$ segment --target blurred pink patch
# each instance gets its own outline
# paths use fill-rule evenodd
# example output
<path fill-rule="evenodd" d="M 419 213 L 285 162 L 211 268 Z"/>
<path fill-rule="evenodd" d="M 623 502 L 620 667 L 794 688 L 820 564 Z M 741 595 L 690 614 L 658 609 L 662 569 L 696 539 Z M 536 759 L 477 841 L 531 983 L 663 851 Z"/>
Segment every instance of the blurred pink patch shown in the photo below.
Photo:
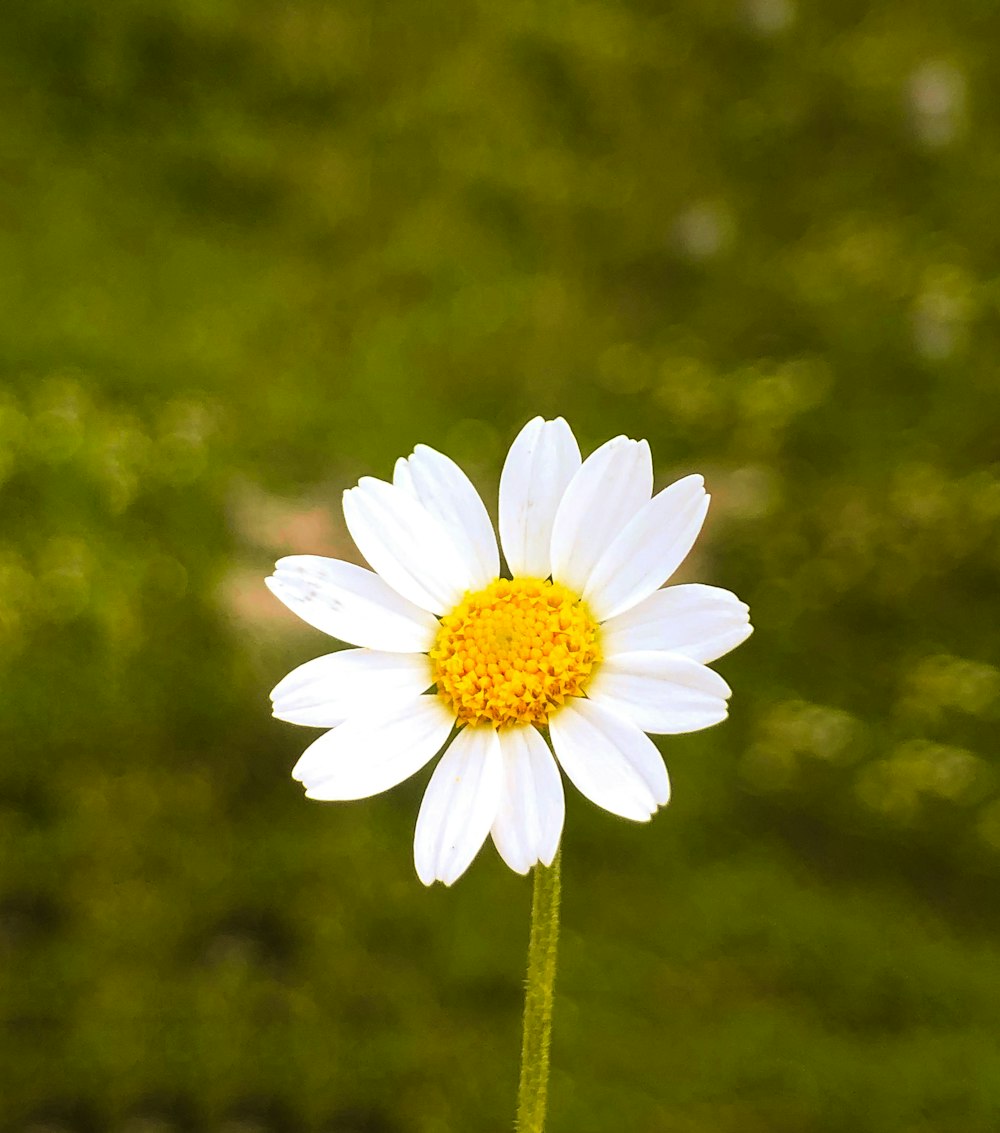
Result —
<path fill-rule="evenodd" d="M 301 627 L 302 622 L 276 602 L 260 582 L 259 560 L 280 557 L 289 551 L 307 549 L 309 553 L 362 562 L 348 535 L 338 506 L 340 491 L 335 485 L 318 493 L 296 498 L 271 495 L 256 485 L 245 482 L 237 486 L 230 500 L 229 522 L 241 545 L 241 551 L 220 585 L 219 592 L 222 606 L 241 622 L 270 626 Z"/>

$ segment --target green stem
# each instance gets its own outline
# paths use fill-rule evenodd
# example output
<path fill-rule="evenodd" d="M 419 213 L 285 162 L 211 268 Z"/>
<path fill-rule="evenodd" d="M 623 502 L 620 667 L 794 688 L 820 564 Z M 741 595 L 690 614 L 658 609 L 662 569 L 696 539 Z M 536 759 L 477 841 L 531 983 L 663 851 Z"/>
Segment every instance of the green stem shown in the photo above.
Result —
<path fill-rule="evenodd" d="M 559 927 L 560 881 L 560 848 L 550 867 L 535 866 L 524 1014 L 520 1081 L 518 1096 L 517 1133 L 543 1133 L 546 1113 L 553 996 Z"/>

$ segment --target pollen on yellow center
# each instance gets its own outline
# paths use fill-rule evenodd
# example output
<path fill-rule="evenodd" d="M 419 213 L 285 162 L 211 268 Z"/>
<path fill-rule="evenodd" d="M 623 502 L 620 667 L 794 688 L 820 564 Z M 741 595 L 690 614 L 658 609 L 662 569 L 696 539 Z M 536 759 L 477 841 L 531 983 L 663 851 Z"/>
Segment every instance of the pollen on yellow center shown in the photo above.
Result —
<path fill-rule="evenodd" d="M 598 659 L 598 626 L 581 599 L 566 588 L 548 580 L 521 578 L 497 580 L 480 591 L 468 593 L 454 610 L 443 618 L 430 654 L 437 690 L 462 723 L 502 726 L 520 723 L 544 724 L 551 712 L 563 704 L 567 697 L 581 695 Z"/>

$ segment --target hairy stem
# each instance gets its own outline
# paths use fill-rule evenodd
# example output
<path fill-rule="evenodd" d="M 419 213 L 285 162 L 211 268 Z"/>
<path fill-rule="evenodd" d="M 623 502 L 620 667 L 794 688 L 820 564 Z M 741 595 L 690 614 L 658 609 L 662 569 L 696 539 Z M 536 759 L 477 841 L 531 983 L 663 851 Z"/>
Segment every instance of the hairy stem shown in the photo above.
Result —
<path fill-rule="evenodd" d="M 543 1133 L 546 1113 L 553 997 L 559 928 L 561 848 L 549 868 L 539 865 L 535 867 L 525 1000 L 520 1081 L 518 1097 L 517 1133 Z"/>

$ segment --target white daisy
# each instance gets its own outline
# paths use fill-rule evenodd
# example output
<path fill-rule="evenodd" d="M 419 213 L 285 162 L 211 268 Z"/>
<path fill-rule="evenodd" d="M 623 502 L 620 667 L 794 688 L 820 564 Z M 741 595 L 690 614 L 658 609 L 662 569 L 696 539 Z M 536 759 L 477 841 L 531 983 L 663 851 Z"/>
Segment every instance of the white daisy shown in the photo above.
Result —
<path fill-rule="evenodd" d="M 279 599 L 310 625 L 356 647 L 313 659 L 290 673 L 271 693 L 276 718 L 327 730 L 307 748 L 292 772 L 314 800 L 349 800 L 375 795 L 407 779 L 445 748 L 426 789 L 416 824 L 414 858 L 420 880 L 452 884 L 472 862 L 489 833 L 506 864 L 520 874 L 555 857 L 564 821 L 564 796 L 559 767 L 584 796 L 615 815 L 644 822 L 670 798 L 669 780 L 660 754 L 646 733 L 673 734 L 699 730 L 725 719 L 730 688 L 708 665 L 751 634 L 747 606 L 726 590 L 694 583 L 659 589 L 685 558 L 701 529 L 709 503 L 701 475 L 688 475 L 654 496 L 649 444 L 617 436 L 583 460 L 567 422 L 535 419 L 527 424 L 512 444 L 499 481 L 499 535 L 508 570 L 503 576 L 497 541 L 487 510 L 468 477 L 448 457 L 424 445 L 397 462 L 392 484 L 366 477 L 344 494 L 344 513 L 352 538 L 372 569 L 314 555 L 282 558 L 266 584 Z"/>

